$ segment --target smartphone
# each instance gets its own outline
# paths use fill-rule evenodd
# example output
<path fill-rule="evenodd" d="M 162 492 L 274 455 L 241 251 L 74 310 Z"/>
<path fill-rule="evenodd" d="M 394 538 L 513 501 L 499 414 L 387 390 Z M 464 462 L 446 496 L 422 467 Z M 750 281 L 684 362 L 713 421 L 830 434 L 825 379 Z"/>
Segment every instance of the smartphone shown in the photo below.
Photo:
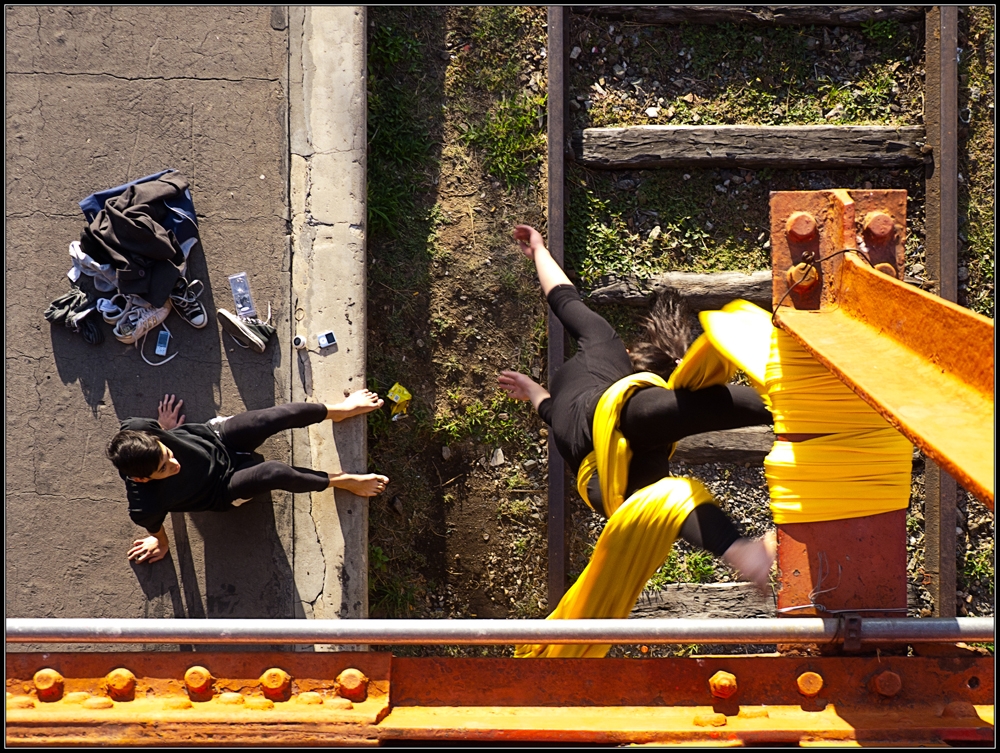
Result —
<path fill-rule="evenodd" d="M 256 317 L 256 310 L 254 305 L 246 271 L 228 276 L 233 296 L 237 316 L 243 318 L 252 317 Z"/>
<path fill-rule="evenodd" d="M 170 337 L 170 333 L 163 329 L 158 336 L 155 351 L 156 355 L 160 356 L 164 356 L 167 354 L 167 350 Z"/>
<path fill-rule="evenodd" d="M 330 347 L 336 344 L 336 339 L 334 334 L 331 330 L 318 335 L 318 341 L 320 348 L 325 348 Z"/>

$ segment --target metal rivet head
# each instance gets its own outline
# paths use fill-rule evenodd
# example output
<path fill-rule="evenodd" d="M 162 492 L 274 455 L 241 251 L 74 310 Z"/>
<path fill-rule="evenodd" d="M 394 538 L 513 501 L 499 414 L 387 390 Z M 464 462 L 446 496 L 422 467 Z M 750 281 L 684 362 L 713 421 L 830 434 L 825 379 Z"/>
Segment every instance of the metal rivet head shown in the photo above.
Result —
<path fill-rule="evenodd" d="M 887 697 L 895 696 L 901 690 L 902 684 L 901 679 L 899 675 L 891 671 L 884 671 L 875 677 L 873 682 L 874 688 L 880 695 Z"/>
<path fill-rule="evenodd" d="M 287 696 L 289 692 L 291 683 L 291 676 L 281 668 L 271 668 L 264 672 L 260 679 L 261 688 L 266 698 L 273 700 L 275 699 L 284 700 Z"/>
<path fill-rule="evenodd" d="M 895 268 L 892 264 L 885 262 L 881 262 L 875 265 L 876 270 L 892 277 L 896 279 L 897 275 Z"/>
<path fill-rule="evenodd" d="M 64 685 L 64 678 L 60 673 L 50 668 L 44 668 L 35 673 L 33 680 L 39 699 L 45 701 L 50 701 L 57 700 L 62 696 Z"/>
<path fill-rule="evenodd" d="M 192 666 L 185 672 L 184 679 L 186 685 L 189 692 L 197 694 L 205 693 L 211 686 L 213 678 L 209 670 L 201 666 Z"/>
<path fill-rule="evenodd" d="M 106 677 L 109 695 L 115 700 L 131 700 L 134 696 L 136 681 L 135 675 L 127 669 L 123 668 L 118 668 L 111 671 Z"/>
<path fill-rule="evenodd" d="M 796 680 L 799 692 L 803 695 L 809 697 L 813 697 L 819 694 L 823 687 L 823 678 L 817 673 L 808 671 L 801 674 Z"/>
<path fill-rule="evenodd" d="M 737 692 L 738 688 L 736 678 L 733 674 L 723 671 L 717 671 L 709 680 L 709 685 L 712 695 L 717 698 L 723 699 L 727 699 L 731 697 Z"/>
<path fill-rule="evenodd" d="M 786 233 L 790 241 L 801 242 L 813 239 L 816 235 L 817 225 L 814 217 L 809 212 L 796 211 L 791 214 L 786 223 Z"/>
<path fill-rule="evenodd" d="M 814 265 L 803 263 L 799 263 L 787 271 L 786 276 L 786 280 L 789 287 L 794 287 L 798 291 L 804 291 L 810 289 L 818 282 L 819 278 L 818 273 Z"/>
<path fill-rule="evenodd" d="M 336 679 L 338 686 L 340 695 L 353 701 L 364 701 L 367 697 L 367 690 L 369 679 L 359 670 L 352 668 L 348 668 L 341 672 Z"/>
<path fill-rule="evenodd" d="M 870 234 L 873 238 L 881 240 L 886 240 L 891 237 L 895 228 L 893 219 L 889 215 L 884 212 L 879 211 L 869 212 L 864 221 L 863 228 L 865 233 Z"/>

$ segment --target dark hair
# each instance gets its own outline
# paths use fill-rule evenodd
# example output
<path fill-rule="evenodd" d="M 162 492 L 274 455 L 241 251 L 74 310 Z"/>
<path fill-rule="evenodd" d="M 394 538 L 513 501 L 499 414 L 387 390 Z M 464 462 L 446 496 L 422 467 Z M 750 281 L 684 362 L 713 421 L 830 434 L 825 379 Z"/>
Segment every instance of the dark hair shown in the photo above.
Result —
<path fill-rule="evenodd" d="M 634 367 L 637 372 L 646 371 L 655 373 L 667 380 L 675 368 L 678 361 L 682 358 L 693 340 L 692 321 L 692 312 L 682 296 L 674 289 L 664 287 L 654 293 L 649 314 L 643 323 L 645 332 L 644 339 L 631 348 L 630 355 Z"/>
<path fill-rule="evenodd" d="M 121 430 L 112 439 L 107 448 L 107 456 L 121 473 L 130 477 L 148 478 L 159 469 L 162 458 L 162 451 L 156 438 L 148 433 L 131 430 Z"/>

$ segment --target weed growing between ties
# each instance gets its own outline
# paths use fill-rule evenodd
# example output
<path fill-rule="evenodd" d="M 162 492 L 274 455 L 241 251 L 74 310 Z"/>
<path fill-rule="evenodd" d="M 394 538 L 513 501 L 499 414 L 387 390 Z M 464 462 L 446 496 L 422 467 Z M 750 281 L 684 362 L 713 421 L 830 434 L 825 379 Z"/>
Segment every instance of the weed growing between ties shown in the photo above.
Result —
<path fill-rule="evenodd" d="M 521 221 L 544 228 L 544 9 L 508 7 L 470 8 L 371 8 L 369 15 L 369 386 L 383 394 L 397 381 L 414 395 L 405 417 L 392 421 L 388 408 L 369 417 L 369 468 L 391 476 L 390 490 L 370 503 L 369 612 L 376 617 L 495 617 L 543 615 L 545 579 L 544 487 L 547 470 L 542 425 L 527 404 L 510 401 L 495 387 L 498 371 L 511 367 L 544 379 L 545 310 L 531 264 L 518 253 L 509 233 Z M 477 655 L 510 649 L 398 648 L 399 654 L 440 651 L 450 655 Z"/>

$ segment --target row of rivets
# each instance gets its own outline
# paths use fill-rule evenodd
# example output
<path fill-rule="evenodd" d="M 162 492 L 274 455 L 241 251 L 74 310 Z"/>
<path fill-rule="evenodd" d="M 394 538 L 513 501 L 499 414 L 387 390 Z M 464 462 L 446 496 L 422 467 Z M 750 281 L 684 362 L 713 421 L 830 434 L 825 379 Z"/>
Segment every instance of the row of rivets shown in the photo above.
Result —
<path fill-rule="evenodd" d="M 709 688 L 712 695 L 717 698 L 725 700 L 736 694 L 738 687 L 735 675 L 725 671 L 717 671 L 709 680 Z M 892 697 L 899 693 L 902 687 L 902 682 L 899 675 L 890 671 L 883 671 L 871 680 L 871 689 L 885 697 Z M 799 675 L 796 681 L 797 687 L 801 695 L 808 697 L 816 697 L 822 689 L 824 684 L 822 676 L 815 672 L 808 671 Z"/>
<path fill-rule="evenodd" d="M 115 668 L 105 678 L 108 697 L 96 696 L 80 691 L 64 695 L 65 680 L 58 671 L 45 667 L 34 674 L 33 680 L 38 699 L 44 702 L 65 701 L 71 703 L 80 703 L 88 708 L 110 708 L 114 701 L 130 701 L 135 698 L 136 677 L 129 669 Z M 225 692 L 218 696 L 220 703 L 237 704 L 246 703 L 248 707 L 271 708 L 274 701 L 285 701 L 290 699 L 292 678 L 284 669 L 270 668 L 258 679 L 264 698 L 246 698 L 239 693 Z M 341 672 L 336 679 L 338 697 L 326 699 L 325 704 L 334 708 L 353 708 L 352 701 L 359 702 L 366 700 L 369 680 L 360 670 L 349 668 Z M 184 681 L 189 694 L 197 700 L 207 700 L 214 696 L 213 683 L 215 679 L 206 667 L 192 666 L 185 672 Z M 34 706 L 34 700 L 27 696 L 14 696 L 8 692 L 7 705 L 11 708 L 29 708 Z M 322 704 L 325 700 L 319 693 L 308 691 L 298 695 L 299 702 L 307 704 Z M 170 698 L 165 700 L 171 707 L 186 708 L 192 706 L 189 698 Z"/>

